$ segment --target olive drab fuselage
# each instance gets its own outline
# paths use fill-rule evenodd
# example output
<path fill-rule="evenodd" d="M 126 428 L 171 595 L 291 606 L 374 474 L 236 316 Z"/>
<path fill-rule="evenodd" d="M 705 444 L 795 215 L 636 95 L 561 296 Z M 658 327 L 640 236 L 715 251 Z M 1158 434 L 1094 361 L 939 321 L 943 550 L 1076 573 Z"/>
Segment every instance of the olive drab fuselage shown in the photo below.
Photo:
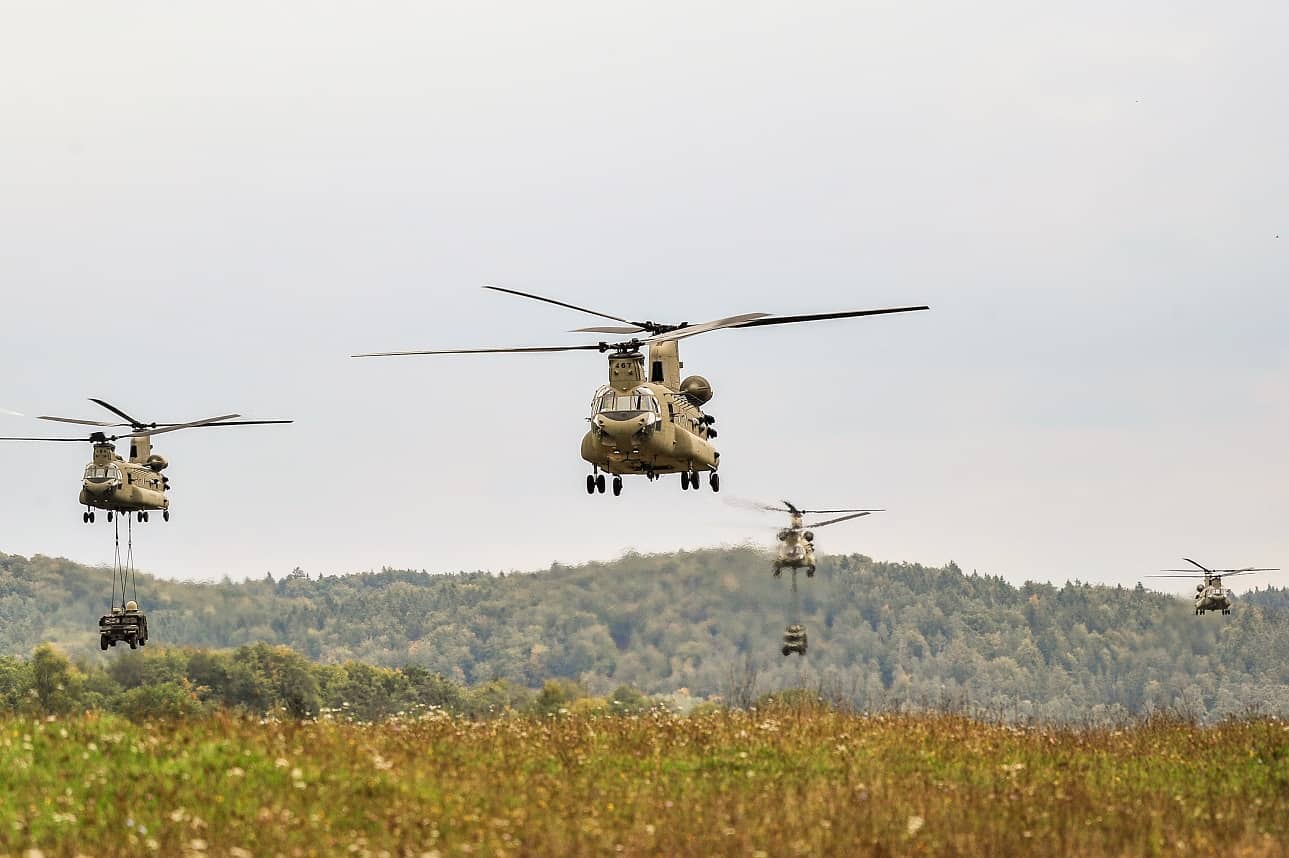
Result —
<path fill-rule="evenodd" d="M 168 509 L 169 502 L 165 495 L 168 480 L 160 473 L 169 465 L 163 457 L 151 453 L 150 437 L 146 436 L 131 438 L 131 449 L 128 461 L 117 454 L 114 445 L 107 441 L 98 441 L 94 444 L 92 461 L 85 469 L 79 503 L 84 506 L 119 512 L 130 512 Z"/>
<path fill-rule="evenodd" d="M 1201 615 L 1211 611 L 1219 611 L 1224 614 L 1230 612 L 1234 598 L 1233 590 L 1224 587 L 1221 577 L 1214 577 L 1196 585 L 1195 606 L 1195 613 Z"/>
<path fill-rule="evenodd" d="M 638 474 L 653 475 L 694 471 L 716 471 L 720 456 L 712 443 L 714 419 L 704 414 L 700 406 L 711 398 L 710 388 L 700 376 L 681 381 L 677 344 L 673 340 L 650 344 L 648 358 L 636 351 L 617 351 L 608 356 L 609 383 L 598 390 L 592 403 L 591 424 L 581 443 L 581 456 L 598 470 L 613 474 Z"/>
<path fill-rule="evenodd" d="M 803 515 L 792 513 L 790 526 L 779 531 L 777 536 L 779 544 L 776 558 L 774 562 L 774 572 L 777 577 L 785 568 L 798 569 L 806 569 L 812 576 L 816 566 L 813 540 L 814 534 L 803 526 Z"/>

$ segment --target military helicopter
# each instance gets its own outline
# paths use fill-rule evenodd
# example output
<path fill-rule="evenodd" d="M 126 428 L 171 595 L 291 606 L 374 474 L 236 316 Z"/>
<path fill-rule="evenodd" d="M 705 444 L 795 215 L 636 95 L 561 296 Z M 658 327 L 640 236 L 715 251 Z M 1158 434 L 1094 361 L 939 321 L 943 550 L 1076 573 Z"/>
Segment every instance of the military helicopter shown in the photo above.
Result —
<path fill-rule="evenodd" d="M 804 568 L 808 577 L 813 577 L 816 570 L 814 539 L 813 529 L 869 515 L 884 510 L 874 509 L 855 509 L 809 510 L 799 508 L 785 499 L 782 507 L 758 504 L 754 505 L 746 501 L 739 501 L 740 504 L 767 511 L 788 513 L 790 517 L 789 526 L 778 531 L 777 538 L 779 545 L 776 558 L 773 564 L 773 575 L 779 578 L 784 568 L 791 568 L 795 572 Z M 839 517 L 817 522 L 806 523 L 802 520 L 809 515 L 839 515 Z"/>
<path fill-rule="evenodd" d="M 1155 578 L 1202 578 L 1202 582 L 1196 585 L 1195 604 L 1195 614 L 1201 616 L 1210 611 L 1219 611 L 1224 615 L 1229 615 L 1234 597 L 1233 591 L 1223 585 L 1223 577 L 1265 571 L 1280 571 L 1273 568 L 1252 568 L 1217 570 L 1210 569 L 1188 558 L 1182 558 L 1188 563 L 1202 571 L 1200 575 L 1185 569 L 1160 570 L 1166 573 L 1182 573 L 1180 574 L 1162 574 L 1147 576 Z"/>
<path fill-rule="evenodd" d="M 927 310 L 928 306 L 919 306 L 787 316 L 748 313 L 696 324 L 635 321 L 534 294 L 496 286 L 484 286 L 490 290 L 539 301 L 623 324 L 582 328 L 573 332 L 632 336 L 624 340 L 583 345 L 381 352 L 352 355 L 359 358 L 392 356 L 595 351 L 608 356 L 608 383 L 597 390 L 592 400 L 590 426 L 581 443 L 581 457 L 593 467 L 586 479 L 587 494 L 606 493 L 606 473 L 612 477 L 612 493 L 621 495 L 624 475 L 642 475 L 652 482 L 667 474 L 680 473 L 682 489 L 700 489 L 702 472 L 708 472 L 711 490 L 720 491 L 719 454 L 712 442 L 717 436 L 714 417 L 701 409 L 714 397 L 709 381 L 698 374 L 681 379 L 678 341 L 686 338 L 727 328 L 746 328 Z"/>
<path fill-rule="evenodd" d="M 82 437 L 0 437 L 0 441 L 88 442 L 93 446 L 92 461 L 84 470 L 79 501 L 85 508 L 83 523 L 94 523 L 96 509 L 106 510 L 108 522 L 112 521 L 115 513 L 135 513 L 139 522 L 149 521 L 149 511 L 161 511 L 164 520 L 169 521 L 169 501 L 164 494 L 170 486 L 169 479 L 161 473 L 169 464 L 165 458 L 152 452 L 151 436 L 185 429 L 198 428 L 292 423 L 290 420 L 242 420 L 238 414 L 228 414 L 185 423 L 161 423 L 140 421 L 101 399 L 89 399 L 127 422 L 120 423 L 47 416 L 37 419 L 104 428 L 130 428 L 131 432 L 112 436 L 99 430 Z M 117 454 L 114 441 L 129 438 L 131 443 L 128 461 Z"/>

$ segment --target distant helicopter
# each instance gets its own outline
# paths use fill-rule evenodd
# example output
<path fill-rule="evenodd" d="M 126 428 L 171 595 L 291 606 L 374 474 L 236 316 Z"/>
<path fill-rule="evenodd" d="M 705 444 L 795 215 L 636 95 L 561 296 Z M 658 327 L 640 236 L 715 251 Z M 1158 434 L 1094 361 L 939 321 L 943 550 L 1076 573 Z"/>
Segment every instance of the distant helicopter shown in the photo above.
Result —
<path fill-rule="evenodd" d="M 714 395 L 711 385 L 702 375 L 681 378 L 678 340 L 726 328 L 745 328 L 926 310 L 928 306 L 920 306 L 775 317 L 764 313 L 742 314 L 699 324 L 668 324 L 645 321 L 636 322 L 545 297 L 496 286 L 484 288 L 559 306 L 624 324 L 583 328 L 574 332 L 650 336 L 611 343 L 566 346 L 404 351 L 357 354 L 352 357 L 502 353 L 543 353 L 582 350 L 608 353 L 608 384 L 598 389 L 592 401 L 591 425 L 581 444 L 581 457 L 593 466 L 586 480 L 587 493 L 606 493 L 606 474 L 612 475 L 612 492 L 616 497 L 623 489 L 623 475 L 638 474 L 652 481 L 665 474 L 680 473 L 682 489 L 700 489 L 702 472 L 708 471 L 711 490 L 720 491 L 719 454 L 711 442 L 717 435 L 714 417 L 701 411 Z"/>
<path fill-rule="evenodd" d="M 105 428 L 130 428 L 132 432 L 109 436 L 100 430 L 82 437 L 0 437 L 0 441 L 89 442 L 93 447 L 92 461 L 85 469 L 78 503 L 87 508 L 83 514 L 83 523 L 94 523 L 96 509 L 106 510 L 109 523 L 115 513 L 136 514 L 139 522 L 149 521 L 149 511 L 161 511 L 164 520 L 169 521 L 169 500 L 164 496 L 170 484 L 168 478 L 161 473 L 169 464 L 165 458 L 152 452 L 151 436 L 184 429 L 197 428 L 291 423 L 291 420 L 241 420 L 239 414 L 230 414 L 184 423 L 144 423 L 103 400 L 92 398 L 90 400 L 128 422 L 118 423 L 47 416 L 37 419 Z M 113 442 L 127 438 L 131 441 L 128 461 L 118 455 Z"/>
<path fill-rule="evenodd" d="M 778 531 L 777 537 L 779 544 L 777 555 L 773 565 L 773 575 L 779 578 L 784 568 L 791 568 L 794 572 L 804 568 L 808 577 L 813 577 L 816 570 L 814 535 L 812 528 L 818 528 L 884 511 L 876 509 L 854 509 L 814 510 L 800 509 L 790 502 L 783 500 L 784 507 L 770 506 L 760 506 L 763 510 L 788 513 L 791 517 L 789 526 Z M 839 517 L 818 522 L 804 523 L 803 518 L 808 515 L 824 515 L 843 514 Z"/>
<path fill-rule="evenodd" d="M 1196 585 L 1196 593 L 1194 598 L 1196 615 L 1202 615 L 1211 611 L 1219 611 L 1224 615 L 1229 615 L 1234 597 L 1233 591 L 1223 585 L 1223 577 L 1257 572 L 1280 571 L 1274 568 L 1252 568 L 1216 570 L 1210 569 L 1188 558 L 1182 559 L 1202 571 L 1200 575 L 1187 570 L 1160 570 L 1166 573 L 1185 573 L 1183 574 L 1162 574 L 1147 576 L 1154 578 L 1202 578 L 1202 582 Z"/>

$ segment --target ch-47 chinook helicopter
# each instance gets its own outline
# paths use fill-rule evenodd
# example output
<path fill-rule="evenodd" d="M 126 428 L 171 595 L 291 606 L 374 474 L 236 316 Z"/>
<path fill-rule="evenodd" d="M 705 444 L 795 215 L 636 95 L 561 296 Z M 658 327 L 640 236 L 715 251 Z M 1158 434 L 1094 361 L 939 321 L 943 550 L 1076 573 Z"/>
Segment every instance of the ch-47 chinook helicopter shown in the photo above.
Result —
<path fill-rule="evenodd" d="M 714 395 L 708 380 L 696 374 L 682 379 L 678 343 L 682 339 L 726 328 L 747 328 L 928 310 L 922 306 L 785 316 L 749 313 L 696 324 L 634 321 L 537 295 L 496 286 L 484 288 L 535 300 L 624 324 L 620 326 L 600 326 L 577 329 L 574 333 L 602 333 L 632 337 L 621 341 L 565 346 L 402 351 L 358 354 L 353 357 L 597 351 L 608 356 L 608 382 L 593 395 L 589 430 L 582 439 L 581 455 L 593 468 L 585 483 L 589 494 L 606 493 L 606 474 L 611 475 L 613 495 L 621 494 L 624 475 L 643 475 L 652 482 L 665 474 L 680 473 L 682 489 L 700 489 L 702 471 L 710 472 L 709 485 L 713 491 L 720 491 L 719 454 L 712 442 L 717 435 L 714 417 L 701 409 Z"/>
<path fill-rule="evenodd" d="M 865 510 L 857 509 L 812 510 L 801 509 L 785 499 L 784 507 L 762 506 L 763 510 L 788 513 L 790 517 L 789 526 L 778 531 L 777 537 L 779 544 L 777 556 L 773 564 L 773 575 L 778 578 L 786 567 L 794 571 L 804 569 L 808 577 L 813 577 L 816 570 L 815 550 L 813 529 L 869 515 L 884 510 L 870 509 Z M 806 515 L 840 515 L 840 517 L 809 523 L 802 521 Z"/>
<path fill-rule="evenodd" d="M 1188 563 L 1202 571 L 1200 574 L 1181 569 L 1163 570 L 1161 572 L 1178 574 L 1162 574 L 1147 576 L 1158 578 L 1201 578 L 1202 582 L 1196 585 L 1196 593 L 1194 598 L 1196 615 L 1202 615 L 1211 611 L 1219 611 L 1224 615 L 1230 614 L 1234 596 L 1233 591 L 1223 586 L 1223 577 L 1257 572 L 1280 571 L 1274 568 L 1252 568 L 1216 570 L 1208 568 L 1188 558 L 1182 558 Z"/>
<path fill-rule="evenodd" d="M 241 420 L 239 414 L 228 414 L 185 423 L 161 423 L 140 421 L 103 400 L 91 398 L 91 402 L 101 406 L 126 421 L 122 423 L 44 416 L 37 419 L 103 428 L 127 428 L 133 431 L 116 435 L 95 431 L 86 437 L 0 437 L 0 441 L 89 442 L 93 448 L 91 463 L 84 470 L 79 502 L 84 507 L 83 522 L 94 523 L 96 509 L 107 510 L 107 520 L 112 522 L 114 513 L 135 514 L 140 522 L 148 521 L 150 511 L 161 511 L 164 520 L 169 521 L 169 501 L 165 494 L 170 484 L 168 478 L 161 473 L 169 464 L 165 458 L 152 452 L 151 436 L 185 429 L 198 428 L 291 423 L 291 420 Z M 116 453 L 114 442 L 120 439 L 130 439 L 129 459 L 124 459 Z"/>

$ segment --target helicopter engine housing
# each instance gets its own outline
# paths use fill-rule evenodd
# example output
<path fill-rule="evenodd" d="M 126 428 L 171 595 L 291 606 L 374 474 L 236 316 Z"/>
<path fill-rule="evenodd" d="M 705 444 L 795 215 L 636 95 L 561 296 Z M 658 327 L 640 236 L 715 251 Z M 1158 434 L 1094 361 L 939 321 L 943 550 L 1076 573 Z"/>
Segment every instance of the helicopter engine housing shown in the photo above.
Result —
<path fill-rule="evenodd" d="M 808 542 L 813 542 L 814 537 L 814 533 L 811 531 L 805 531 L 803 534 L 804 539 Z"/>
<path fill-rule="evenodd" d="M 158 454 L 152 454 L 144 462 L 145 466 L 157 473 L 159 473 L 168 467 L 168 460 Z"/>
<path fill-rule="evenodd" d="M 695 375 L 685 378 L 681 383 L 679 392 L 697 405 L 704 405 L 713 398 L 714 392 L 708 380 L 701 376 Z"/>

